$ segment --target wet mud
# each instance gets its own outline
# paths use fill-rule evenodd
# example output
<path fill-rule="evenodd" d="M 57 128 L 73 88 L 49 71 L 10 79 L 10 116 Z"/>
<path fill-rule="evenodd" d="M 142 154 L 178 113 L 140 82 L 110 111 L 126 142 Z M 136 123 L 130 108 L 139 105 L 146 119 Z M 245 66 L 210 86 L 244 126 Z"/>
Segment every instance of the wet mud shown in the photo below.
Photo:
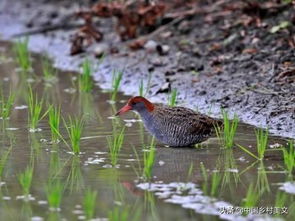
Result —
<path fill-rule="evenodd" d="M 36 52 L 49 54 L 53 59 L 56 67 L 66 70 L 80 70 L 79 66 L 85 57 L 91 57 L 94 64 L 98 63 L 95 54 L 98 50 L 103 51 L 107 56 L 95 73 L 94 78 L 100 88 L 110 89 L 112 80 L 112 73 L 114 69 L 124 70 L 123 83 L 120 90 L 128 95 L 137 95 L 139 86 L 142 78 L 146 88 L 149 74 L 151 74 L 150 86 L 146 95 L 152 100 L 158 102 L 167 102 L 170 88 L 179 90 L 179 105 L 187 106 L 216 117 L 220 116 L 221 109 L 227 109 L 231 114 L 236 113 L 242 121 L 260 127 L 269 128 L 273 134 L 294 138 L 295 131 L 294 82 L 294 74 L 287 72 L 294 69 L 294 49 L 288 43 L 289 37 L 294 31 L 294 26 L 290 26 L 285 30 L 270 33 L 271 28 L 290 18 L 294 11 L 293 6 L 280 8 L 265 14 L 249 14 L 249 10 L 239 8 L 239 1 L 226 1 L 222 4 L 212 4 L 217 9 L 212 13 L 198 14 L 191 19 L 185 20 L 170 27 L 153 39 L 158 45 L 166 45 L 170 48 L 167 54 L 161 55 L 156 51 L 151 52 L 147 50 L 132 51 L 128 49 L 127 44 L 121 41 L 113 30 L 111 20 L 101 20 L 99 26 L 105 35 L 102 42 L 91 46 L 85 53 L 75 56 L 70 56 L 70 38 L 82 21 L 72 18 L 72 14 L 81 7 L 79 2 L 65 1 L 44 3 L 40 1 L 16 1 L 12 3 L 8 1 L 2 1 L 0 19 L 1 34 L 3 39 L 13 40 L 26 34 L 30 35 L 30 49 Z M 226 8 L 229 3 L 238 9 L 230 11 Z M 119 53 L 113 54 L 109 53 L 111 48 L 117 48 Z M 55 27 L 49 29 L 45 27 Z"/>

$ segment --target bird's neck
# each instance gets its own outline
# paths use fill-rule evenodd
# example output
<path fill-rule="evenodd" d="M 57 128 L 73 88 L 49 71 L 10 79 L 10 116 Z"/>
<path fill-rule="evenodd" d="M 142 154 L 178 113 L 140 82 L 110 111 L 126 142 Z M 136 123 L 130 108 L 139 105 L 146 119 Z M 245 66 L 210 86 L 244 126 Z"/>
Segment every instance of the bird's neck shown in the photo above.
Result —
<path fill-rule="evenodd" d="M 144 109 L 142 109 L 139 111 L 138 112 L 140 115 L 143 121 L 147 121 L 145 122 L 152 120 L 153 116 L 152 112 L 148 111 L 145 107 Z"/>

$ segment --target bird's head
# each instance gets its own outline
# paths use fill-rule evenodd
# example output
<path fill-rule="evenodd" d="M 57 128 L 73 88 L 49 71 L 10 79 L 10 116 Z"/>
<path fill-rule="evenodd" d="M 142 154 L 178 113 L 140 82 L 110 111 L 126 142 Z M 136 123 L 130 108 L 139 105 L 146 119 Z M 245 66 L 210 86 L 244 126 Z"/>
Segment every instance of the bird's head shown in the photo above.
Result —
<path fill-rule="evenodd" d="M 152 112 L 154 109 L 154 105 L 149 101 L 145 98 L 140 96 L 135 96 L 137 97 L 130 98 L 125 106 L 122 107 L 116 114 L 116 116 L 122 114 L 131 110 L 133 110 L 139 112 L 139 113 L 146 110 L 149 112 Z"/>

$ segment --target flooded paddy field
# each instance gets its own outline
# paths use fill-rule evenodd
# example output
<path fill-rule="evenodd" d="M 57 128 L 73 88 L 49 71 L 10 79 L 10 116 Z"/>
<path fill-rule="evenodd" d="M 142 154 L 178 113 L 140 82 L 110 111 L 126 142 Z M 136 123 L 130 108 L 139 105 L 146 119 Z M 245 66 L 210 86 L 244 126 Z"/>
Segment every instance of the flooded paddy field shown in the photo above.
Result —
<path fill-rule="evenodd" d="M 217 136 L 213 137 L 196 148 L 170 148 L 154 142 L 153 138 L 146 132 L 140 118 L 133 113 L 120 118 L 113 116 L 126 102 L 129 97 L 94 88 L 89 91 L 82 89 L 83 81 L 77 73 L 61 72 L 51 69 L 48 63 L 38 56 L 33 57 L 32 67 L 25 71 L 20 66 L 20 60 L 12 46 L 4 42 L 0 44 L 1 119 L 0 174 L 0 220 L 218 220 L 222 219 L 235 220 L 275 219 L 295 220 L 294 189 L 294 146 L 288 140 L 269 136 L 265 153 L 260 159 L 256 150 L 257 129 L 250 126 L 239 123 L 233 148 L 224 148 Z M 87 70 L 87 62 L 83 68 Z"/>

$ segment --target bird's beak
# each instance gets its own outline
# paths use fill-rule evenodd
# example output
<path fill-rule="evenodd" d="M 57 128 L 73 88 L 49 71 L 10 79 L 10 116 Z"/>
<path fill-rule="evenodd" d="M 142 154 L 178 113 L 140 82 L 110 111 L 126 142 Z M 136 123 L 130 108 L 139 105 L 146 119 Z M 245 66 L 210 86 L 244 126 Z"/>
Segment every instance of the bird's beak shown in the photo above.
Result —
<path fill-rule="evenodd" d="M 130 111 L 128 110 L 132 110 L 132 107 L 131 106 L 127 104 L 128 105 L 126 105 L 119 110 L 115 115 L 116 116 L 117 116 L 124 113 Z"/>

